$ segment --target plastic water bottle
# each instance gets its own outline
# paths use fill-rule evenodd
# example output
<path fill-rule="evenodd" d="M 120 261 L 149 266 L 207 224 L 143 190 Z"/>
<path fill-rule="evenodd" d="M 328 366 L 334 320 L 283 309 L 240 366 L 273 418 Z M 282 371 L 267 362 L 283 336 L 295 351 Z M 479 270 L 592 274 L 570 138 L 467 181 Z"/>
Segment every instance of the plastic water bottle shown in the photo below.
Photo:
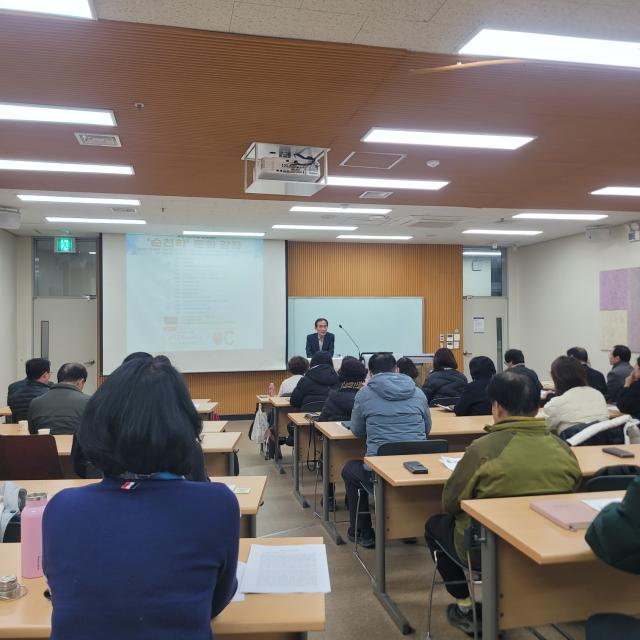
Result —
<path fill-rule="evenodd" d="M 270 382 L 268 388 L 268 395 L 271 397 L 275 396 L 275 386 L 274 382 Z"/>
<path fill-rule="evenodd" d="M 27 578 L 43 577 L 42 558 L 42 520 L 45 507 L 47 503 L 47 493 L 32 493 L 27 496 L 26 504 L 21 514 L 21 557 L 22 577 Z"/>

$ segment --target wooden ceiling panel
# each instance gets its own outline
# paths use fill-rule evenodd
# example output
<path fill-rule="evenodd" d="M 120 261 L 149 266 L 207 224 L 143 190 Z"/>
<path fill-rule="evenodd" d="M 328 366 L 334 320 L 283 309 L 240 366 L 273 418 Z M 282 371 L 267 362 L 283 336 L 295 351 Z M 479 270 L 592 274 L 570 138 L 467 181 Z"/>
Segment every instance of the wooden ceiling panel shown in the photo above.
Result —
<path fill-rule="evenodd" d="M 136 176 L 81 176 L 19 172 L 0 172 L 0 188 L 129 193 L 243 199 L 241 155 L 253 140 L 331 147 L 330 171 L 339 175 L 451 180 L 451 184 L 439 192 L 396 191 L 384 204 L 526 208 L 637 209 L 632 199 L 598 199 L 588 193 L 606 184 L 638 184 L 639 169 L 637 115 L 640 104 L 640 71 L 533 62 L 420 75 L 411 70 L 452 64 L 456 57 L 352 45 L 243 36 L 152 25 L 103 21 L 90 22 L 3 15 L 0 24 L 0 73 L 3 99 L 12 102 L 110 108 L 115 112 L 123 148 L 113 149 L 79 147 L 72 133 L 91 127 L 0 122 L 1 155 L 8 158 L 134 164 Z M 365 144 L 360 139 L 371 126 L 380 126 L 533 135 L 537 140 L 515 152 Z M 352 150 L 408 154 L 391 171 L 343 167 L 338 165 Z M 363 190 L 335 188 L 327 188 L 311 199 L 328 202 L 354 202 Z M 441 161 L 435 170 L 426 167 L 429 158 Z M 134 102 L 143 102 L 144 111 L 135 110 Z"/>

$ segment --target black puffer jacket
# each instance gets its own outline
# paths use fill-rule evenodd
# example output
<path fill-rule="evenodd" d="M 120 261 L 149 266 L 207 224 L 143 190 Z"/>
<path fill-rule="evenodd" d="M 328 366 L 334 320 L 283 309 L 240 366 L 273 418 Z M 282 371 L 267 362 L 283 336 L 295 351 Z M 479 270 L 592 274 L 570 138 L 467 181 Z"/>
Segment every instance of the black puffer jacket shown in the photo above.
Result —
<path fill-rule="evenodd" d="M 430 406 L 437 404 L 451 405 L 456 403 L 461 396 L 467 383 L 467 379 L 465 375 L 454 369 L 443 369 L 434 371 L 428 375 L 422 388 L 426 396 Z"/>
<path fill-rule="evenodd" d="M 362 386 L 362 382 L 343 382 L 339 389 L 335 389 L 331 390 L 324 404 L 321 414 L 318 419 L 318 422 L 350 420 L 356 395 Z"/>
<path fill-rule="evenodd" d="M 13 421 L 16 422 L 27 419 L 30 404 L 33 399 L 47 393 L 50 389 L 49 385 L 38 381 L 26 379 L 10 385 L 7 400 L 13 416 Z"/>
<path fill-rule="evenodd" d="M 469 366 L 469 370 L 473 381 L 466 385 L 460 398 L 453 408 L 457 416 L 483 415 L 491 415 L 492 411 L 491 402 L 488 397 L 487 388 L 492 376 L 496 373 L 495 366 L 490 358 L 483 356 L 477 356 L 470 361 Z"/>
<path fill-rule="evenodd" d="M 328 396 L 330 391 L 338 387 L 339 383 L 338 376 L 333 366 L 328 364 L 320 364 L 309 369 L 299 381 L 290 398 L 290 403 L 292 407 L 300 408 L 303 411 L 316 409 L 311 403 L 317 404 L 324 403 Z M 319 406 L 316 410 L 320 410 Z"/>

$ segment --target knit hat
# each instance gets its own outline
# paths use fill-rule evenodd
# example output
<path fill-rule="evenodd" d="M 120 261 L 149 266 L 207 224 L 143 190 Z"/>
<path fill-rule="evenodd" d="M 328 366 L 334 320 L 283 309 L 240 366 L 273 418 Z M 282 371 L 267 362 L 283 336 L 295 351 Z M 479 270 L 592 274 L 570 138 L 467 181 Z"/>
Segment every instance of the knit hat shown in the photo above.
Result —
<path fill-rule="evenodd" d="M 339 379 L 343 382 L 360 382 L 365 380 L 367 371 L 363 363 L 362 363 L 355 357 L 348 356 L 343 359 L 339 372 L 338 373 Z"/>

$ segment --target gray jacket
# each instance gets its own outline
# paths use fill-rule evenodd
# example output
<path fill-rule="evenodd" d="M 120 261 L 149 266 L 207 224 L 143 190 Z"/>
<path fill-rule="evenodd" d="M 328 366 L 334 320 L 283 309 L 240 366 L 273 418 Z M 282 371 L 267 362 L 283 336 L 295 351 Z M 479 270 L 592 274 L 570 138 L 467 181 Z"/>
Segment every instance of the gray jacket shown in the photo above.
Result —
<path fill-rule="evenodd" d="M 35 434 L 41 429 L 50 429 L 51 435 L 73 434 L 77 432 L 85 409 L 90 398 L 73 385 L 65 383 L 59 383 L 52 386 L 48 393 L 33 400 L 29 407 L 28 417 L 30 433 Z"/>
<path fill-rule="evenodd" d="M 607 375 L 607 400 L 611 402 L 615 403 L 618 395 L 624 386 L 625 380 L 631 373 L 633 369 L 629 362 L 621 362 L 612 367 L 612 368 Z"/>
<path fill-rule="evenodd" d="M 374 375 L 365 387 L 356 394 L 350 422 L 343 423 L 358 437 L 366 437 L 366 455 L 376 455 L 381 444 L 393 442 L 425 440 L 431 428 L 431 420 L 427 400 L 422 390 L 417 387 L 411 378 L 403 374 L 389 372 Z"/>

